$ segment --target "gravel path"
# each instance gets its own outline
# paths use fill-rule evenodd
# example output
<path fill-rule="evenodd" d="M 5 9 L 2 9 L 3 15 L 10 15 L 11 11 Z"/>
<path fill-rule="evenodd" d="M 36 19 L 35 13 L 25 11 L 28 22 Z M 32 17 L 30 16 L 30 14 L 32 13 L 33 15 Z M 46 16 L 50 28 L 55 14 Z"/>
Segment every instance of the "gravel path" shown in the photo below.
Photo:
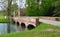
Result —
<path fill-rule="evenodd" d="M 47 20 L 43 19 L 39 19 L 39 21 L 45 23 L 54 25 L 59 26 L 60 26 L 60 22 L 58 21 Z"/>

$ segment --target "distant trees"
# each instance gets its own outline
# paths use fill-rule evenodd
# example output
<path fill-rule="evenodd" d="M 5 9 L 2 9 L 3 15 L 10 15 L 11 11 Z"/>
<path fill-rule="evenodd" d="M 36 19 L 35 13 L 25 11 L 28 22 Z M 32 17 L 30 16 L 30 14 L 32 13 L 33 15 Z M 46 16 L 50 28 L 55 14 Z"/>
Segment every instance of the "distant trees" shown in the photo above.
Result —
<path fill-rule="evenodd" d="M 53 3 L 53 5 L 55 8 L 53 11 L 54 14 L 51 16 L 59 16 L 60 18 L 60 0 L 57 0 L 57 1 Z"/>
<path fill-rule="evenodd" d="M 41 4 L 39 4 L 40 0 L 25 0 L 27 1 L 26 6 L 27 4 L 26 11 L 26 15 L 29 16 L 39 16 L 40 14 L 40 8 L 43 8 L 39 5 Z M 43 15 L 42 12 L 41 15 Z M 42 9 L 42 10 L 43 10 L 44 9 Z"/>
<path fill-rule="evenodd" d="M 15 4 L 11 5 L 11 14 L 9 15 L 13 16 L 14 9 L 15 10 L 19 9 L 18 8 L 18 6 L 16 2 Z"/>
<path fill-rule="evenodd" d="M 56 10 L 56 8 L 60 7 L 59 2 L 60 4 L 60 0 L 50 0 L 49 2 L 51 3 L 49 3 L 46 1 L 48 4 L 48 9 L 46 6 L 45 8 L 47 8 L 47 13 L 45 16 L 52 16 L 56 14 L 52 11 Z M 58 13 L 58 12 L 57 11 L 57 13 Z M 45 9 L 45 10 L 46 10 L 46 9 Z"/>
<path fill-rule="evenodd" d="M 12 5 L 11 7 L 12 13 L 13 11 L 18 9 L 18 7 L 17 3 L 16 3 Z"/>
<path fill-rule="evenodd" d="M 59 5 L 60 1 L 60 0 L 27 0 L 26 7 L 26 15 L 31 16 L 52 16 L 56 13 L 53 12 L 58 5 L 60 8 L 60 3 Z"/>
<path fill-rule="evenodd" d="M 53 12 L 54 14 L 52 16 L 60 17 L 60 7 L 56 7 Z"/>

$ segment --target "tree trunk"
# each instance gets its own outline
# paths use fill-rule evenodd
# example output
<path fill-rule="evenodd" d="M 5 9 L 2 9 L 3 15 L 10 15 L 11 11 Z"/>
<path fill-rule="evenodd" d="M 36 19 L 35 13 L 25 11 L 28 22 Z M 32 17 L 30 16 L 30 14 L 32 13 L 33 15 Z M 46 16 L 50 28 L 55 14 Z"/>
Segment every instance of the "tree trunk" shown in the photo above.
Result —
<path fill-rule="evenodd" d="M 10 25 L 11 19 L 10 18 L 11 12 L 11 8 L 12 0 L 8 0 L 8 4 L 7 11 L 7 20 L 9 20 L 8 27 L 7 28 L 7 32 L 10 33 Z"/>

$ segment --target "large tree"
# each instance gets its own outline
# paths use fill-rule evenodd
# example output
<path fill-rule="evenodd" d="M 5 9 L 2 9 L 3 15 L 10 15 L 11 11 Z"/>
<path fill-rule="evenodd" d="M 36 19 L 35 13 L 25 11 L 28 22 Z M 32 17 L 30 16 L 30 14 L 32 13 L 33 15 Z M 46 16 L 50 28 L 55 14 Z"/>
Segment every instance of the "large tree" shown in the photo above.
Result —
<path fill-rule="evenodd" d="M 11 22 L 11 17 L 10 19 L 11 15 L 10 17 L 11 11 L 12 0 L 8 0 L 8 4 L 7 11 L 7 17 L 8 15 L 7 21 L 8 19 L 10 23 Z M 8 33 L 10 33 L 10 24 L 9 22 L 8 24 L 8 29 L 7 27 Z"/>

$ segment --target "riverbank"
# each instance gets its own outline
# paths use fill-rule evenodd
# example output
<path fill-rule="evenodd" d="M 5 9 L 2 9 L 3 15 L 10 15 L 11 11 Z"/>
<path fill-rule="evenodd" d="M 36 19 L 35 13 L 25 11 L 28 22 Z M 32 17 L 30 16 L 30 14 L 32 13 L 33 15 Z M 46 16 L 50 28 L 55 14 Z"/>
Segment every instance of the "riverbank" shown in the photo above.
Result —
<path fill-rule="evenodd" d="M 5 23 L 10 22 L 4 17 L 6 16 L 1 15 L 0 18 L 0 23 Z"/>
<path fill-rule="evenodd" d="M 7 23 L 10 22 L 6 19 L 0 19 L 0 23 Z"/>
<path fill-rule="evenodd" d="M 0 35 L 0 37 L 60 37 L 60 27 L 51 25 L 45 24 L 43 23 L 39 25 L 39 26 L 32 30 L 28 30 L 26 31 L 13 33 L 5 34 Z"/>

